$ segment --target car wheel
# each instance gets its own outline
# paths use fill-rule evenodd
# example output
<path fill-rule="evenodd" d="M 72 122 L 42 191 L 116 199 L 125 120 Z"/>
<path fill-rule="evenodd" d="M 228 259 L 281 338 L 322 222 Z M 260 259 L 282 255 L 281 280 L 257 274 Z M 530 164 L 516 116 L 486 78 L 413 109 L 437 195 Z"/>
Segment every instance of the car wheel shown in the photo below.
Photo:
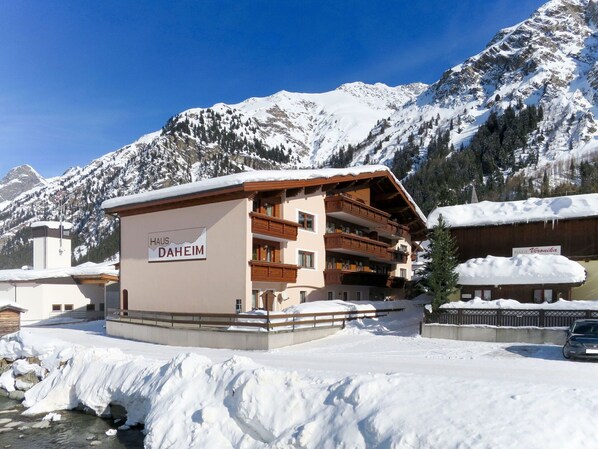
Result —
<path fill-rule="evenodd" d="M 562 353 L 564 358 L 566 359 L 570 359 L 571 358 L 569 346 L 566 344 L 565 344 L 562 349 Z"/>

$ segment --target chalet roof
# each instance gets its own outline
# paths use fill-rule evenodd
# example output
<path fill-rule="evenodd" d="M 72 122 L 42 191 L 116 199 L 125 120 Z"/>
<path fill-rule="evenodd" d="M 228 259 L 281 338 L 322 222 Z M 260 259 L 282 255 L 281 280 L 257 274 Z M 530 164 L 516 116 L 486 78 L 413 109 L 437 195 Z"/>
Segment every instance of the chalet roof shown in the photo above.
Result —
<path fill-rule="evenodd" d="M 72 278 L 85 280 L 86 279 L 102 279 L 107 281 L 114 280 L 118 280 L 119 273 L 112 263 L 97 264 L 88 262 L 75 267 L 70 267 L 38 270 L 22 269 L 0 270 L 0 282 L 29 282 L 46 280 L 51 279 Z"/>
<path fill-rule="evenodd" d="M 26 312 L 28 309 L 22 307 L 14 302 L 5 300 L 0 300 L 0 311 L 7 310 L 14 310 L 18 312 Z"/>
<path fill-rule="evenodd" d="M 428 217 L 428 228 L 432 229 L 436 224 L 441 213 L 448 227 L 471 227 L 546 221 L 551 221 L 598 216 L 598 193 L 548 198 L 532 198 L 520 201 L 498 202 L 485 201 L 473 204 L 440 207 L 432 211 Z"/>
<path fill-rule="evenodd" d="M 580 264 L 560 255 L 523 254 L 511 257 L 502 257 L 488 256 L 484 258 L 475 258 L 458 265 L 456 271 L 459 276 L 459 285 L 491 286 L 496 285 L 581 284 L 587 279 L 584 267 Z"/>
<path fill-rule="evenodd" d="M 39 221 L 31 223 L 30 227 L 33 228 L 42 227 L 46 227 L 50 229 L 60 229 L 61 224 L 63 228 L 63 229 L 68 230 L 72 228 L 73 226 L 72 224 L 67 222 L 53 221 Z"/>
<path fill-rule="evenodd" d="M 141 193 L 107 200 L 102 204 L 102 208 L 108 213 L 119 213 L 126 211 L 142 210 L 152 205 L 179 202 L 192 198 L 230 194 L 237 192 L 255 192 L 285 188 L 293 188 L 313 186 L 373 178 L 385 178 L 389 180 L 412 212 L 413 217 L 425 227 L 425 217 L 413 199 L 399 181 L 385 165 L 369 165 L 363 166 L 335 169 L 267 170 L 249 171 L 200 181 L 148 192 Z"/>

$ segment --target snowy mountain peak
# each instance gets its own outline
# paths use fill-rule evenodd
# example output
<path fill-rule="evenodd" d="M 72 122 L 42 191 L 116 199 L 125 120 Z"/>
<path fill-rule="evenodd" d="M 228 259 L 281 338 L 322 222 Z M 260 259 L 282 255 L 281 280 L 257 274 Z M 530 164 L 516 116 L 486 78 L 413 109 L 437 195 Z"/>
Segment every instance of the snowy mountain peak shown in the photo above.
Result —
<path fill-rule="evenodd" d="M 14 199 L 22 193 L 44 183 L 44 178 L 35 170 L 29 165 L 25 164 L 11 169 L 0 181 L 0 202 Z"/>

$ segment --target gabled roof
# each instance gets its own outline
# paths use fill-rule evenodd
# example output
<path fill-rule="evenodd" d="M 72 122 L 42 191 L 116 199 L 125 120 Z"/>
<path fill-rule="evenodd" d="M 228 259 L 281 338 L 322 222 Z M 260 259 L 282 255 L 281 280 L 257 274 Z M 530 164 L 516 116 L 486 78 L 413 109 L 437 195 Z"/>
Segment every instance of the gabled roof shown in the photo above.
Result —
<path fill-rule="evenodd" d="M 101 205 L 107 213 L 125 215 L 131 215 L 198 204 L 198 201 L 216 197 L 218 201 L 245 197 L 252 193 L 273 190 L 302 188 L 320 186 L 332 186 L 344 183 L 349 185 L 353 182 L 383 179 L 387 180 L 391 189 L 397 193 L 396 201 L 402 201 L 411 214 L 412 220 L 416 228 L 425 230 L 425 217 L 415 202 L 392 172 L 385 165 L 370 165 L 338 169 L 282 170 L 267 170 L 251 171 L 209 179 L 187 184 L 107 200 Z"/>
<path fill-rule="evenodd" d="M 461 227 L 472 227 L 544 221 L 554 221 L 567 219 L 582 218 L 598 216 L 598 193 L 548 198 L 532 198 L 520 201 L 498 202 L 483 201 L 479 203 L 442 207 L 433 210 L 428 217 L 428 229 L 436 225 L 441 214 L 448 227 L 456 228 Z"/>
<path fill-rule="evenodd" d="M 22 313 L 26 312 L 28 309 L 22 307 L 14 302 L 9 301 L 5 300 L 0 300 L 0 311 L 7 310 L 13 310 L 17 312 Z"/>
<path fill-rule="evenodd" d="M 481 286 L 559 284 L 582 284 L 586 278 L 586 272 L 582 265 L 563 256 L 558 255 L 523 254 L 511 257 L 502 257 L 488 256 L 484 258 L 471 259 L 457 266 L 456 271 L 459 276 L 459 284 Z"/>

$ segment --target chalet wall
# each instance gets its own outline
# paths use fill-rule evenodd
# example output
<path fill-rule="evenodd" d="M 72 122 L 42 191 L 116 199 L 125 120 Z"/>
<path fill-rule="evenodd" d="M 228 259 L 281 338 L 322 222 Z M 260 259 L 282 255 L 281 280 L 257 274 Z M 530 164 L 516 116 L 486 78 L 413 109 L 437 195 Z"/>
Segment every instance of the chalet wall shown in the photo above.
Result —
<path fill-rule="evenodd" d="M 517 247 L 545 246 L 560 245 L 562 255 L 573 259 L 594 258 L 598 259 L 598 219 L 592 218 L 555 221 L 511 224 L 495 226 L 487 226 L 460 228 L 452 228 L 451 233 L 457 239 L 459 261 L 463 262 L 469 259 L 479 257 L 485 257 L 489 255 L 508 257 L 512 257 L 512 248 Z"/>
<path fill-rule="evenodd" d="M 10 333 L 16 332 L 20 330 L 20 312 L 12 310 L 2 310 L 0 313 L 0 336 L 6 335 Z"/>

